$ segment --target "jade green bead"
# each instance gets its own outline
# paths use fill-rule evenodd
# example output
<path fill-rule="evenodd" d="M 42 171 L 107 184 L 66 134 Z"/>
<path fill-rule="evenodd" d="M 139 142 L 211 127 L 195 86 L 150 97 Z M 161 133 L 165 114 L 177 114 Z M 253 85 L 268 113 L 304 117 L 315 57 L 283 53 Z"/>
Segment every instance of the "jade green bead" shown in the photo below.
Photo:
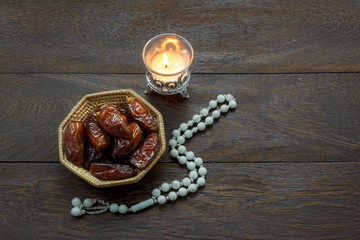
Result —
<path fill-rule="evenodd" d="M 186 123 L 182 123 L 181 125 L 180 123 L 180 127 L 181 131 L 184 131 L 188 129 L 188 125 Z"/>
<path fill-rule="evenodd" d="M 169 200 L 174 201 L 177 199 L 177 194 L 173 191 L 168 194 Z"/>
<path fill-rule="evenodd" d="M 88 207 L 87 208 L 92 206 L 94 203 L 92 199 L 88 198 L 84 200 L 83 203 L 84 207 Z"/>
<path fill-rule="evenodd" d="M 226 101 L 230 102 L 230 101 L 234 99 L 234 98 L 231 94 L 227 94 L 226 97 Z"/>
<path fill-rule="evenodd" d="M 159 197 L 161 193 L 160 189 L 156 188 L 152 191 L 152 195 L 157 198 L 158 197 Z"/>
<path fill-rule="evenodd" d="M 189 173 L 189 177 L 194 180 L 198 178 L 198 172 L 194 170 Z"/>
<path fill-rule="evenodd" d="M 197 187 L 196 184 L 192 183 L 193 184 L 190 184 L 188 188 L 191 193 L 193 193 L 197 191 Z"/>
<path fill-rule="evenodd" d="M 178 191 L 178 192 L 181 197 L 185 197 L 187 194 L 187 190 L 183 187 L 181 187 Z"/>
<path fill-rule="evenodd" d="M 178 147 L 178 151 L 180 154 L 184 154 L 186 151 L 186 147 L 182 145 Z"/>
<path fill-rule="evenodd" d="M 190 130 L 186 130 L 184 134 L 186 138 L 191 138 L 193 135 L 192 131 Z"/>
<path fill-rule="evenodd" d="M 232 100 L 229 102 L 230 109 L 231 108 L 233 109 L 236 108 L 237 104 L 236 101 Z"/>
<path fill-rule="evenodd" d="M 206 182 L 204 177 L 199 177 L 197 180 L 197 184 L 200 186 L 204 186 Z"/>
<path fill-rule="evenodd" d="M 176 157 L 180 154 L 179 153 L 177 149 L 172 149 L 170 152 L 170 156 L 172 157 Z"/>
<path fill-rule="evenodd" d="M 71 202 L 74 207 L 76 207 L 80 206 L 82 202 L 81 201 L 79 198 L 75 197 L 76 198 L 73 198 Z"/>
<path fill-rule="evenodd" d="M 214 120 L 212 117 L 206 117 L 205 122 L 208 126 L 209 125 L 213 124 Z"/>
<path fill-rule="evenodd" d="M 188 161 L 190 162 L 187 162 L 187 169 L 191 171 L 195 169 L 196 168 L 196 164 L 192 161 Z"/>
<path fill-rule="evenodd" d="M 203 164 L 203 162 L 202 158 L 198 157 L 197 158 L 196 157 L 194 161 L 197 166 L 199 166 Z"/>
<path fill-rule="evenodd" d="M 201 176 L 205 176 L 207 173 L 207 169 L 204 167 L 200 167 L 198 171 L 198 172 Z"/>
<path fill-rule="evenodd" d="M 196 124 L 197 123 L 201 121 L 201 116 L 197 114 L 193 116 L 193 120 Z"/>
<path fill-rule="evenodd" d="M 209 102 L 209 106 L 212 108 L 216 108 L 217 104 L 218 103 L 214 100 L 212 100 Z"/>
<path fill-rule="evenodd" d="M 162 195 L 161 195 L 157 198 L 157 202 L 162 205 L 163 204 L 167 203 L 166 202 L 166 197 Z"/>
<path fill-rule="evenodd" d="M 185 156 L 181 156 L 178 158 L 178 162 L 182 165 L 183 165 L 187 162 L 187 158 Z"/>
<path fill-rule="evenodd" d="M 73 207 L 71 210 L 71 212 L 72 216 L 77 217 L 82 215 L 83 214 L 82 210 L 78 207 Z"/>
<path fill-rule="evenodd" d="M 168 192 L 170 189 L 170 185 L 168 183 L 165 183 L 161 184 L 161 191 L 166 192 Z"/>
<path fill-rule="evenodd" d="M 179 189 L 181 185 L 181 184 L 178 180 L 174 180 L 171 184 L 172 188 L 175 190 Z"/>
<path fill-rule="evenodd" d="M 185 140 L 186 139 L 182 136 L 178 136 L 177 139 L 177 143 L 180 144 L 184 144 Z"/>
<path fill-rule="evenodd" d="M 186 158 L 189 160 L 193 160 L 195 156 L 193 152 L 192 151 L 188 151 L 186 154 Z"/>
<path fill-rule="evenodd" d="M 204 122 L 199 122 L 197 126 L 200 131 L 201 131 L 205 130 L 206 126 Z"/>
<path fill-rule="evenodd" d="M 228 112 L 229 108 L 229 106 L 224 104 L 224 106 L 223 104 L 220 108 L 220 110 L 224 113 Z"/>
<path fill-rule="evenodd" d="M 187 177 L 183 179 L 182 182 L 183 186 L 187 187 L 188 186 L 191 184 L 191 180 Z"/>
<path fill-rule="evenodd" d="M 124 214 L 127 213 L 128 209 L 128 207 L 126 205 L 122 204 L 119 206 L 119 210 L 118 210 L 120 214 Z"/>
<path fill-rule="evenodd" d="M 176 137 L 180 136 L 180 131 L 176 129 L 175 130 L 174 129 L 172 133 L 174 137 Z"/>
<path fill-rule="evenodd" d="M 221 113 L 220 112 L 219 110 L 215 110 L 212 112 L 212 116 L 215 118 L 219 118 Z"/>
<path fill-rule="evenodd" d="M 109 208 L 109 210 L 113 213 L 117 213 L 119 208 L 118 204 L 116 203 L 112 203 Z"/>
<path fill-rule="evenodd" d="M 169 142 L 169 144 L 171 147 L 175 147 L 177 145 L 177 141 L 175 139 L 171 139 Z"/>
<path fill-rule="evenodd" d="M 217 99 L 219 103 L 223 103 L 225 100 L 225 96 L 221 94 L 222 95 L 218 95 L 217 98 Z"/>
<path fill-rule="evenodd" d="M 201 109 L 200 114 L 204 117 L 205 117 L 209 114 L 209 110 L 205 108 L 203 109 Z"/>

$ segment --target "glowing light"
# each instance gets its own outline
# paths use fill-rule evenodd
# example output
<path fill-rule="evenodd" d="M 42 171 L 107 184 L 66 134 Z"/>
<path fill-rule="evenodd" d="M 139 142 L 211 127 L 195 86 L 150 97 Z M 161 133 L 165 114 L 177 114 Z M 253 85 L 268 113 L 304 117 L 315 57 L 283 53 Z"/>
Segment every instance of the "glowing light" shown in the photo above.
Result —
<path fill-rule="evenodd" d="M 168 61 L 167 55 L 164 51 L 163 56 L 163 60 L 164 68 L 167 69 L 168 67 L 169 62 Z"/>

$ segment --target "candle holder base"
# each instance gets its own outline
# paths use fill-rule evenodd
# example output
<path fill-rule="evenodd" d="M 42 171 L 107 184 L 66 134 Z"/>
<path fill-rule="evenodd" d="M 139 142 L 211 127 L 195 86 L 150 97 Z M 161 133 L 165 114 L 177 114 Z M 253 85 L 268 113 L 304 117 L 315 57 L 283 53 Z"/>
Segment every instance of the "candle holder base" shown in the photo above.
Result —
<path fill-rule="evenodd" d="M 180 93 L 183 98 L 189 98 L 190 96 L 187 90 L 187 88 L 186 88 L 181 92 Z"/>
<path fill-rule="evenodd" d="M 144 91 L 145 94 L 149 94 L 153 91 L 163 95 L 172 95 L 180 93 L 183 98 L 189 98 L 190 96 L 187 89 L 190 79 L 190 72 L 188 69 L 187 71 L 180 75 L 177 81 L 165 82 L 163 82 L 157 79 L 153 78 L 152 74 L 148 71 L 145 75 L 146 77 L 147 85 Z"/>
<path fill-rule="evenodd" d="M 147 95 L 151 93 L 152 91 L 151 87 L 148 85 L 147 85 L 144 91 L 145 94 Z"/>

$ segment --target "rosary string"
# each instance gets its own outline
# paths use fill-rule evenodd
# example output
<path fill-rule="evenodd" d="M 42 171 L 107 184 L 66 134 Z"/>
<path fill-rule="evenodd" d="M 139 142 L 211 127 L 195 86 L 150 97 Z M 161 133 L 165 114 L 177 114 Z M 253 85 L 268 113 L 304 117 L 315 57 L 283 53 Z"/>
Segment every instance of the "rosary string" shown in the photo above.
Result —
<path fill-rule="evenodd" d="M 152 197 L 141 202 L 128 207 L 124 204 L 110 203 L 97 199 L 86 198 L 83 202 L 77 197 L 73 198 L 71 202 L 73 206 L 71 210 L 71 214 L 76 217 L 86 214 L 101 214 L 109 210 L 113 213 L 118 213 L 123 214 L 136 212 L 156 204 L 162 205 L 175 200 L 179 197 L 185 197 L 190 193 L 195 193 L 200 187 L 204 186 L 206 182 L 205 178 L 208 170 L 204 167 L 202 158 L 195 156 L 194 151 L 188 151 L 184 145 L 187 139 L 191 139 L 198 131 L 204 131 L 206 128 L 214 123 L 214 119 L 220 118 L 221 113 L 226 113 L 231 109 L 235 109 L 237 105 L 236 100 L 231 94 L 219 94 L 215 100 L 209 101 L 208 107 L 201 109 L 200 113 L 193 116 L 193 118 L 186 123 L 181 123 L 179 127 L 172 131 L 172 138 L 169 142 L 170 149 L 170 156 L 177 159 L 180 164 L 186 166 L 189 171 L 188 177 L 183 178 L 182 181 L 174 180 L 170 183 L 163 183 L 152 191 Z"/>

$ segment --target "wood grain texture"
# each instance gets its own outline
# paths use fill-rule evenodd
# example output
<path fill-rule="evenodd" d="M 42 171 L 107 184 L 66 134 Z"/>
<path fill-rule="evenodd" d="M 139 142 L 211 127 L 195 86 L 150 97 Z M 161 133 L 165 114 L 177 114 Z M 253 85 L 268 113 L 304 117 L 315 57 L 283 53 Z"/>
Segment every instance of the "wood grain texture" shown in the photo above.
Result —
<path fill-rule="evenodd" d="M 0 79 L 0 110 L 1 114 L 0 139 L 0 161 L 43 162 L 58 162 L 57 129 L 60 123 L 76 103 L 86 94 L 106 90 L 112 90 L 120 88 L 131 88 L 142 95 L 162 113 L 165 121 L 166 137 L 170 140 L 172 130 L 191 118 L 220 93 L 231 93 L 238 99 L 238 108 L 216 121 L 209 130 L 199 134 L 186 143 L 186 147 L 210 162 L 292 162 L 315 161 L 359 161 L 360 147 L 360 74 L 300 74 L 235 75 L 193 74 L 190 90 L 191 98 L 186 101 L 179 96 L 143 95 L 144 75 L 84 75 L 80 74 L 68 75 L 46 74 L 1 74 Z M 171 163 L 168 150 L 159 161 Z"/>
<path fill-rule="evenodd" d="M 248 1 L 158 1 L 45 1 L 40 4 L 36 1 L 0 1 L 0 72 L 13 73 L 143 73 L 145 68 L 141 58 L 142 48 L 151 37 L 164 32 L 173 32 L 182 35 L 191 42 L 195 50 L 195 58 L 192 69 L 195 73 L 294 72 L 321 72 L 360 71 L 360 45 L 359 16 L 360 2 L 355 0 L 347 1 L 295 1 L 264 0 Z"/>
<path fill-rule="evenodd" d="M 79 219 L 72 217 L 69 212 L 71 208 L 71 200 L 75 195 L 81 198 L 90 197 L 131 205 L 149 197 L 153 188 L 165 181 L 170 181 L 176 178 L 180 179 L 185 176 L 185 170 L 177 164 L 165 163 L 157 164 L 139 184 L 107 189 L 95 189 L 63 168 L 60 164 L 52 163 L 25 164 L 7 163 L 0 168 L 0 203 L 2 207 L 0 214 L 1 223 L 0 232 L 1 239 L 158 239 L 330 239 L 359 239 L 360 209 L 359 203 L 360 163 L 276 163 L 233 163 L 229 164 L 215 163 L 206 164 L 209 171 L 207 185 L 191 196 L 162 206 L 156 206 L 138 213 L 123 216 L 109 213 L 98 216 L 84 216 Z"/>
<path fill-rule="evenodd" d="M 291 1 L 269 0 L 239 1 L 232 0 L 170 1 L 159 0 L 143 1 L 18 1 L 0 1 L 0 239 L 287 239 L 360 239 L 360 50 L 360 2 L 354 0 L 342 1 L 328 0 Z M 187 170 L 171 159 L 168 150 L 151 171 L 137 184 L 104 189 L 94 188 L 63 167 L 58 161 L 57 128 L 70 110 L 85 94 L 129 87 L 143 96 L 163 114 L 167 140 L 171 138 L 171 131 L 181 123 L 190 119 L 220 93 L 231 93 L 237 98 L 238 108 L 219 119 L 206 131 L 200 133 L 184 145 L 203 159 L 208 170 L 207 184 L 196 193 L 186 198 L 134 214 L 122 216 L 109 213 L 98 216 L 84 216 L 79 219 L 70 216 L 71 200 L 74 196 L 95 198 L 130 205 L 149 198 L 153 189 L 163 183 L 187 176 Z M 182 35 L 190 41 L 195 51 L 189 99 L 176 96 L 144 95 L 145 79 L 145 68 L 141 58 L 142 48 L 151 37 L 164 32 L 172 32 Z"/>

